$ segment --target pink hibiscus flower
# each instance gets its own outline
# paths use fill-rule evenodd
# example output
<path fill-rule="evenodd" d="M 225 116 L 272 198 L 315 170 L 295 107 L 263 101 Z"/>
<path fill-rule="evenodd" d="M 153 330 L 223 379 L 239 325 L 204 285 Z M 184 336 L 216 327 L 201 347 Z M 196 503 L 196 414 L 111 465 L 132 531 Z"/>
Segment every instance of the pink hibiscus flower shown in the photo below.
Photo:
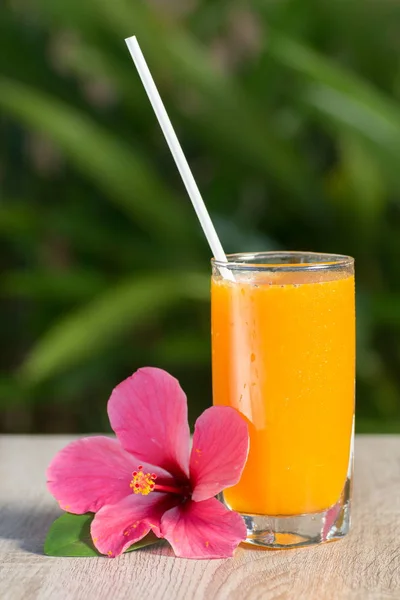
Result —
<path fill-rule="evenodd" d="M 113 557 L 119 555 L 152 530 L 157 536 L 168 540 L 177 556 L 189 558 L 221 558 L 231 556 L 239 543 L 246 538 L 246 527 L 241 516 L 229 510 L 213 496 L 238 482 L 247 458 L 249 442 L 247 424 L 235 409 L 228 407 L 210 407 L 196 421 L 191 452 L 186 397 L 177 380 L 164 371 L 154 368 L 142 368 L 115 388 L 108 402 L 108 415 L 117 439 L 100 436 L 88 437 L 71 443 L 57 454 L 48 468 L 48 489 L 58 501 L 61 508 L 75 514 L 96 513 L 91 526 L 91 533 L 94 544 L 101 553 Z"/>

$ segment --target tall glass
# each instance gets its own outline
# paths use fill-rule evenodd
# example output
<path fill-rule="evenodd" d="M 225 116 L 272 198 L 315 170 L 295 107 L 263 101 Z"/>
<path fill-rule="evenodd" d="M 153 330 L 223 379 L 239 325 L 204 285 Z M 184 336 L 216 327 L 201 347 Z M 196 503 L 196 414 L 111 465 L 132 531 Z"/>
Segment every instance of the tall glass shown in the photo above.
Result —
<path fill-rule="evenodd" d="M 355 388 L 355 303 L 354 260 L 347 256 L 296 252 L 261 253 L 229 255 L 226 264 L 212 260 L 212 356 L 214 404 L 234 406 L 247 420 L 250 434 L 249 457 L 240 482 L 224 492 L 223 499 L 228 507 L 242 514 L 247 526 L 247 542 L 272 548 L 295 547 L 341 538 L 349 531 L 354 425 Z"/>

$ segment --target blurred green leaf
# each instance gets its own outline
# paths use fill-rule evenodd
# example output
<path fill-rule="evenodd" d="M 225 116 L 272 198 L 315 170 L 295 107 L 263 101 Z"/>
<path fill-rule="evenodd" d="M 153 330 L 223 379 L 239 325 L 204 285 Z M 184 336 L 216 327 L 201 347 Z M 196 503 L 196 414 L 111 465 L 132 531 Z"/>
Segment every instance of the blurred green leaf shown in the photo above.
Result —
<path fill-rule="evenodd" d="M 176 365 L 183 366 L 209 364 L 211 357 L 211 351 L 209 342 L 202 338 L 197 337 L 195 332 L 178 332 L 174 334 L 165 336 L 157 345 L 155 352 L 155 358 L 157 362 L 168 365 Z"/>
<path fill-rule="evenodd" d="M 369 419 L 363 418 L 361 417 L 356 419 L 356 434 L 378 434 L 398 434 L 400 431 L 400 420 L 392 420 L 384 421 L 371 418 Z"/>
<path fill-rule="evenodd" d="M 120 337 L 146 322 L 160 318 L 170 307 L 188 299 L 196 299 L 208 300 L 209 284 L 208 277 L 191 273 L 181 275 L 161 273 L 155 273 L 146 277 L 138 277 L 122 283 L 100 296 L 96 300 L 63 319 L 47 332 L 31 352 L 21 371 L 22 376 L 30 383 L 37 383 L 94 355 L 104 348 L 109 347 L 111 352 L 114 343 Z M 135 343 L 140 344 L 139 338 Z"/>
<path fill-rule="evenodd" d="M 25 204 L 15 205 L 9 203 L 3 198 L 3 203 L 0 207 L 0 232 L 2 236 L 12 238 L 17 235 L 26 236 L 36 233 L 39 225 L 37 215 L 33 209 Z"/>
<path fill-rule="evenodd" d="M 345 131 L 349 131 L 360 136 L 382 153 L 382 165 L 390 166 L 393 177 L 399 181 L 398 156 L 400 151 L 400 109 L 396 103 L 355 74 L 347 71 L 341 66 L 330 59 L 316 52 L 305 44 L 289 38 L 277 32 L 273 32 L 269 42 L 269 51 L 273 57 L 283 65 L 296 71 L 306 78 L 304 82 L 310 81 L 310 85 L 304 85 L 304 91 L 298 96 L 305 104 L 314 109 L 323 117 L 322 123 L 331 122 Z"/>
<path fill-rule="evenodd" d="M 382 215 L 385 207 L 385 198 L 387 191 L 383 174 L 379 164 L 371 152 L 356 139 L 348 136 L 342 139 L 341 149 L 342 151 L 342 163 L 349 183 L 350 199 L 356 208 L 357 216 L 359 222 L 367 223 L 372 228 L 376 229 L 376 219 Z"/>
<path fill-rule="evenodd" d="M 106 279 L 100 273 L 87 270 L 75 271 L 57 271 L 49 272 L 31 269 L 30 271 L 10 272 L 3 274 L 0 289 L 0 294 L 9 296 L 30 298 L 32 299 L 53 300 L 57 299 L 67 301 L 89 298 L 100 292 L 102 292 L 106 286 Z"/>
<path fill-rule="evenodd" d="M 344 135 L 339 138 L 339 145 L 341 152 L 341 159 L 333 170 L 326 178 L 327 191 L 342 215 L 344 220 L 348 223 L 349 229 L 354 229 L 354 221 L 358 222 L 354 234 L 354 247 L 358 249 L 368 239 L 371 252 L 376 240 L 377 226 L 378 220 L 383 219 L 386 206 L 387 185 L 381 165 L 373 156 L 373 152 L 352 135 Z"/>
<path fill-rule="evenodd" d="M 381 325 L 388 325 L 396 328 L 400 326 L 400 293 L 394 294 L 383 293 L 381 294 L 374 294 L 371 299 L 371 313 L 373 318 Z"/>
<path fill-rule="evenodd" d="M 147 231 L 154 235 L 166 237 L 177 242 L 177 238 L 186 237 L 190 228 L 180 207 L 165 185 L 147 163 L 143 156 L 139 156 L 123 142 L 94 122 L 86 114 L 42 93 L 10 79 L 0 78 L 0 106 L 10 114 L 21 119 L 30 126 L 46 134 L 57 143 L 82 172 L 108 193 L 110 200 L 118 204 L 125 212 L 136 220 Z M 165 214 L 169 215 L 168 227 L 165 227 Z"/>
<path fill-rule="evenodd" d="M 134 33 L 138 37 L 157 83 L 168 78 L 175 83 L 166 87 L 172 94 L 171 102 L 188 108 L 182 111 L 189 126 L 195 125 L 196 135 L 204 138 L 210 144 L 246 165 L 252 163 L 304 202 L 308 202 L 310 193 L 316 190 L 312 174 L 301 154 L 294 151 L 293 145 L 282 136 L 264 106 L 258 106 L 254 98 L 245 93 L 226 72 L 215 67 L 215 61 L 195 39 L 149 6 L 143 2 L 133 4 L 126 0 L 116 0 L 111 4 L 106 0 L 90 0 L 84 4 L 76 0 L 71 0 L 68 7 L 69 15 L 65 16 L 65 6 L 45 0 L 41 0 L 44 10 L 58 20 L 64 21 L 67 17 L 70 24 L 79 28 L 83 24 L 91 30 L 90 37 L 97 42 L 100 34 L 114 41 L 114 46 L 108 49 L 109 54 L 104 57 L 105 65 L 110 65 L 117 54 L 115 46 L 120 46 L 120 55 L 117 68 L 113 71 L 106 67 L 110 76 L 125 91 L 129 77 L 132 86 L 141 86 L 123 40 Z M 98 63 L 99 57 L 92 54 L 92 60 Z M 151 116 L 151 109 L 149 104 L 147 113 Z M 146 98 L 142 89 L 142 97 Z"/>
<path fill-rule="evenodd" d="M 7 409 L 11 409 L 17 406 L 25 405 L 30 402 L 30 395 L 18 379 L 11 375 L 0 374 L 0 408 Z"/>

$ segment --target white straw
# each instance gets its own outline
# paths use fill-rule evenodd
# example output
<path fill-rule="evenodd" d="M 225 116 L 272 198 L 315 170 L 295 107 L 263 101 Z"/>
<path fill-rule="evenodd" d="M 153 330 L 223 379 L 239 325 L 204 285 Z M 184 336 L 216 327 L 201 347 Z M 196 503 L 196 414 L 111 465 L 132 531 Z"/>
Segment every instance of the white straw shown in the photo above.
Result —
<path fill-rule="evenodd" d="M 227 259 L 215 229 L 180 144 L 167 113 L 141 50 L 136 37 L 132 36 L 125 40 L 147 94 L 176 163 L 178 169 L 204 232 L 214 257 L 217 261 L 226 263 Z M 225 278 L 234 280 L 232 273 L 227 269 L 223 269 Z"/>

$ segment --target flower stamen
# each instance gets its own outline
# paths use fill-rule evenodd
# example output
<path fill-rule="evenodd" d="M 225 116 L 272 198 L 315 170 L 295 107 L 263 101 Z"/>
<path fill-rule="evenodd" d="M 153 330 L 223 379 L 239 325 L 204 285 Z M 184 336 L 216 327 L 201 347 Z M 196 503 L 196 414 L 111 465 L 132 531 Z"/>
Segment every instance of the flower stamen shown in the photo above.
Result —
<path fill-rule="evenodd" d="M 161 485 L 154 483 L 158 476 L 154 473 L 144 473 L 142 464 L 137 469 L 137 471 L 133 471 L 130 485 L 132 492 L 136 494 L 147 495 L 154 491 L 157 491 L 171 493 L 179 495 L 186 495 L 187 490 L 181 487 L 170 486 L 166 485 Z"/>
<path fill-rule="evenodd" d="M 130 482 L 130 486 L 135 494 L 147 495 L 154 490 L 155 486 L 154 482 L 156 478 L 156 474 L 144 473 L 143 470 L 143 466 L 139 465 L 137 471 L 132 472 L 132 481 Z"/>

